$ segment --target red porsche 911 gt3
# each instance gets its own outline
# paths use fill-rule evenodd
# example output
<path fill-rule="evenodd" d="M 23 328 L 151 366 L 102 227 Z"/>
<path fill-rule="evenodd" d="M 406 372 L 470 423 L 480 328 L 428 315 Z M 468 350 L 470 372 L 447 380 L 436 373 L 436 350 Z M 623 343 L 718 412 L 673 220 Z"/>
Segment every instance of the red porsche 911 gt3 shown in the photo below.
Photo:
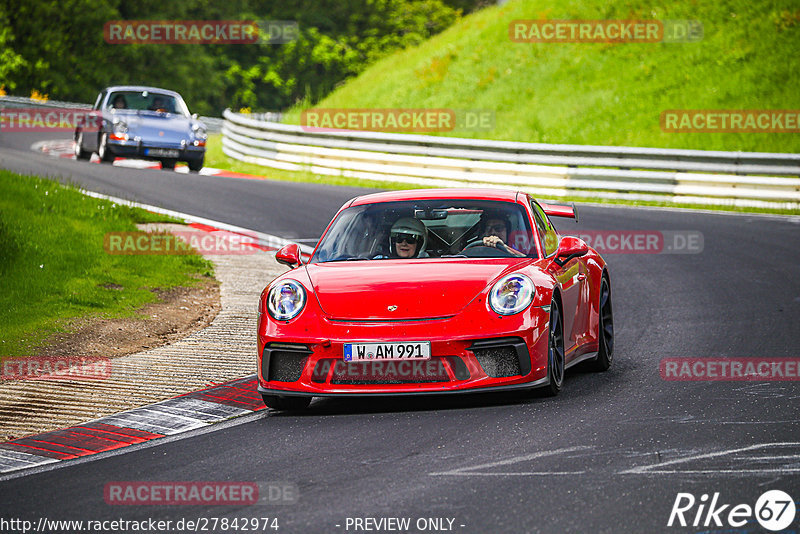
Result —
<path fill-rule="evenodd" d="M 610 278 L 603 258 L 580 238 L 559 235 L 548 216 L 576 218 L 574 207 L 543 204 L 523 192 L 470 189 L 432 189 L 371 194 L 347 201 L 328 226 L 307 263 L 303 263 L 298 245 L 290 244 L 279 251 L 275 259 L 293 268 L 273 281 L 260 295 L 258 328 L 258 389 L 269 408 L 292 410 L 307 408 L 313 396 L 411 395 L 539 388 L 554 396 L 562 389 L 565 369 L 582 361 L 603 372 L 612 364 L 613 324 Z"/>

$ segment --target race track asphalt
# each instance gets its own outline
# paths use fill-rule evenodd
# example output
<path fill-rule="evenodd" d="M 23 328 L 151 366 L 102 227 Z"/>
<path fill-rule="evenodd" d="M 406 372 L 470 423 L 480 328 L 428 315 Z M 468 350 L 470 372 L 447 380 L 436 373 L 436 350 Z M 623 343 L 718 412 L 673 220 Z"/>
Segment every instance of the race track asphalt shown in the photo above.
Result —
<path fill-rule="evenodd" d="M 633 208 L 582 206 L 579 223 L 558 221 L 559 230 L 571 233 L 592 230 L 700 232 L 704 249 L 694 254 L 607 254 L 613 285 L 616 344 L 614 367 L 606 373 L 569 372 L 563 393 L 556 398 L 506 394 L 391 399 L 318 399 L 303 416 L 265 411 L 205 429 L 98 456 L 0 479 L 0 519 L 148 519 L 277 517 L 281 533 L 366 532 L 353 527 L 353 518 L 410 517 L 413 532 L 432 532 L 415 528 L 419 518 L 451 518 L 458 533 L 525 532 L 731 532 L 726 516 L 734 504 L 753 505 L 766 490 L 778 489 L 800 499 L 800 386 L 797 381 L 746 382 L 664 381 L 659 374 L 659 361 L 669 357 L 796 357 L 800 328 L 800 219 Z M 150 170 L 126 169 L 46 156 L 29 150 L 35 136 L 0 137 L 0 168 L 62 178 L 89 189 L 290 238 L 317 238 L 340 204 L 365 190 L 300 183 L 208 177 Z M 232 481 L 283 482 L 297 485 L 300 500 L 293 504 L 254 506 L 117 506 L 104 502 L 103 487 L 112 481 Z M 666 526 L 679 491 L 701 497 L 719 492 L 718 504 L 731 504 L 721 516 L 722 528 L 702 516 L 697 527 Z M 761 531 L 754 518 L 738 531 Z M 800 512 L 789 527 L 800 530 Z M 685 514 L 691 524 L 698 506 Z"/>

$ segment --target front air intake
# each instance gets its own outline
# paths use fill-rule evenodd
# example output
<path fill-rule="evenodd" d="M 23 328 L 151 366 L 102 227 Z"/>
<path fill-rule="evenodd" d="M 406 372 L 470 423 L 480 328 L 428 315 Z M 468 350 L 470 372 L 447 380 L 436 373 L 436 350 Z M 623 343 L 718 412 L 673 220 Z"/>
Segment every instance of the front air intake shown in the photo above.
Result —
<path fill-rule="evenodd" d="M 473 353 L 486 374 L 493 378 L 498 378 L 525 375 L 531 371 L 530 357 L 527 347 L 521 338 L 498 338 L 476 341 L 469 348 Z"/>
<path fill-rule="evenodd" d="M 299 380 L 303 370 L 311 352 L 305 345 L 273 344 L 265 347 L 262 357 L 262 375 L 266 380 L 271 381 L 293 382 Z"/>

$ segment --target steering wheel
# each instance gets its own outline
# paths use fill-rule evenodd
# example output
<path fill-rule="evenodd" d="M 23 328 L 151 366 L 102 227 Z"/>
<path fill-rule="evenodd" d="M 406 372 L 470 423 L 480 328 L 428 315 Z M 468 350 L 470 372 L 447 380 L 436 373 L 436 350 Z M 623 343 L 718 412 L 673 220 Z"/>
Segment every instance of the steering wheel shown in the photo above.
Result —
<path fill-rule="evenodd" d="M 481 239 L 467 244 L 462 250 L 461 253 L 469 257 L 513 257 L 514 255 L 504 248 L 500 248 L 492 246 L 486 246 Z M 471 249 L 473 250 L 470 254 L 466 252 Z M 501 256 L 497 256 L 498 252 Z"/>
<path fill-rule="evenodd" d="M 487 247 L 484 244 L 482 239 L 478 239 L 467 244 L 462 250 L 465 250 L 478 247 L 494 248 L 496 247 Z"/>

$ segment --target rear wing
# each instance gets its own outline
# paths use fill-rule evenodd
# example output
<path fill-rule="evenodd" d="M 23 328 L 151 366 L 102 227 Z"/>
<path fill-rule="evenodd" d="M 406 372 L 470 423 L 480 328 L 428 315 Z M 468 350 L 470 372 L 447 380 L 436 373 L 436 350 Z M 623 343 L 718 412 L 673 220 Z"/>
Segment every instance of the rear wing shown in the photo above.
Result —
<path fill-rule="evenodd" d="M 578 215 L 574 204 L 568 205 L 547 204 L 539 202 L 545 213 L 549 216 L 572 218 L 577 222 L 578 220 Z"/>

